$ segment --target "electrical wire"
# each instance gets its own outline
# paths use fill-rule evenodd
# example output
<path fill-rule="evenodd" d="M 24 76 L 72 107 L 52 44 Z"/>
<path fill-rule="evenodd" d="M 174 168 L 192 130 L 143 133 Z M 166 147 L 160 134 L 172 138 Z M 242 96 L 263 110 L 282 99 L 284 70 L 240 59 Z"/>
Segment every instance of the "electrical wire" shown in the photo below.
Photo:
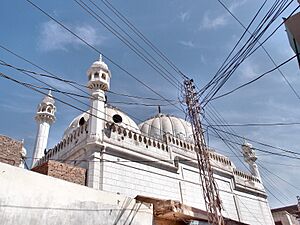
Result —
<path fill-rule="evenodd" d="M 221 98 L 233 93 L 234 92 L 242 88 L 251 84 L 265 76 L 276 70 L 282 66 L 286 64 L 298 56 L 296 55 L 294 55 L 287 60 L 283 62 L 274 68 L 264 73 L 253 79 L 252 80 L 245 83 L 232 90 L 220 95 L 210 99 L 207 102 Z M 206 106 L 206 103 L 205 104 Z"/>
<path fill-rule="evenodd" d="M 39 89 L 40 88 L 35 85 L 30 84 L 25 82 L 21 82 L 8 76 L 3 73 L 0 72 L 0 76 L 7 79 L 26 87 L 38 92 L 46 96 L 49 95 L 37 89 Z M 75 106 L 73 107 L 73 105 L 69 103 L 65 105 L 71 106 L 71 107 L 80 111 L 81 112 L 86 113 L 89 115 L 105 121 L 108 122 L 110 122 L 103 118 L 101 118 L 87 111 Z M 147 123 L 139 119 L 135 116 L 128 114 L 129 115 L 133 118 L 138 120 L 146 124 L 154 129 L 156 129 L 164 133 L 164 131 L 157 127 Z M 70 95 L 69 97 L 89 107 L 91 106 L 82 101 L 77 99 Z M 107 114 L 104 112 L 100 111 L 97 109 L 93 107 L 91 108 L 94 109 L 108 117 L 112 118 L 112 116 Z M 136 127 L 135 127 L 130 124 L 123 122 L 123 124 L 134 129 L 136 129 Z M 63 101 L 56 97 L 53 97 L 53 99 L 58 99 L 58 101 L 64 104 L 67 102 Z M 59 93 L 65 94 L 67 94 L 55 88 L 54 89 L 55 91 Z M 21 72 L 26 74 L 26 72 L 23 71 Z M 37 79 L 36 77 L 35 79 L 39 81 L 38 77 Z M 168 134 L 172 136 L 174 135 L 170 134 Z M 45 82 L 41 81 L 42 82 L 45 84 Z"/>
<path fill-rule="evenodd" d="M 90 3 L 103 14 L 116 26 L 131 40 L 140 48 L 158 65 L 166 72 L 171 76 L 178 82 L 181 83 L 181 81 L 179 80 L 169 71 L 157 60 L 143 47 L 133 38 L 131 37 L 129 33 L 125 31 L 122 27 L 118 25 L 116 21 L 115 21 L 103 10 L 93 1 L 89 0 Z M 79 1 L 83 2 L 81 0 Z"/>
<path fill-rule="evenodd" d="M 149 86 L 135 76 L 124 68 L 118 64 L 109 57 L 105 55 L 100 51 L 90 44 L 85 40 L 61 22 L 56 19 L 40 7 L 34 3 L 30 0 L 26 0 L 26 1 L 43 14 L 52 20 L 74 36 L 90 48 L 99 54 L 102 54 L 104 58 L 105 58 L 122 71 L 129 76 L 135 80 L 139 83 L 146 87 L 146 88 L 154 93 L 163 99 L 167 101 L 167 99 L 159 93 Z M 173 103 L 173 106 L 181 111 L 181 109 L 175 105 Z"/>
<path fill-rule="evenodd" d="M 224 69 L 222 69 L 222 73 L 215 79 L 215 83 L 208 93 L 204 98 L 203 101 L 209 102 L 216 94 L 232 75 L 239 65 L 248 57 L 251 52 L 251 51 L 262 36 L 270 26 L 281 13 L 285 11 L 292 2 L 291 0 L 289 3 L 286 1 L 282 1 L 278 4 L 280 5 L 275 5 L 279 3 L 276 2 L 273 4 L 274 10 L 270 11 L 260 23 L 260 24 L 257 29 L 253 32 L 253 34 L 243 46 L 239 52 L 232 58 Z M 272 17 L 270 15 L 274 14 Z M 264 26 L 265 22 L 267 24 Z"/>
<path fill-rule="evenodd" d="M 257 163 L 261 168 L 265 170 L 270 174 L 274 176 L 278 179 L 288 184 L 295 189 L 295 190 L 300 191 L 300 188 L 291 183 L 279 176 L 268 169 L 261 164 L 259 163 Z"/>
<path fill-rule="evenodd" d="M 77 89 L 90 96 L 90 93 L 87 92 L 82 89 L 78 89 L 78 87 L 76 87 L 72 86 L 72 85 L 76 85 L 83 88 L 88 89 L 90 88 L 85 85 L 81 84 L 75 81 L 64 79 L 59 77 L 59 76 L 52 73 L 33 62 L 14 52 L 6 47 L 2 45 L 0 45 L 0 49 L 1 48 L 6 51 L 20 59 L 41 70 L 45 72 L 46 74 L 18 67 L 14 66 L 3 61 L 0 64 L 0 65 L 10 67 L 15 69 L 21 71 L 49 78 L 64 82 L 69 85 L 71 84 L 72 87 Z M 133 95 L 126 94 L 122 93 L 118 93 L 114 91 L 108 90 L 107 92 L 112 94 L 126 97 L 131 98 L 141 99 L 155 101 L 165 101 L 164 99 L 160 99 L 149 97 L 144 97 Z M 168 102 L 178 102 L 178 100 L 171 99 L 167 99 Z"/>
<path fill-rule="evenodd" d="M 8 66 L 42 83 L 48 86 L 53 87 L 51 88 L 43 88 L 41 89 L 48 90 L 52 90 L 58 93 L 61 93 L 65 95 L 67 94 L 70 95 L 74 95 L 76 96 L 77 94 L 66 92 L 61 91 L 54 87 L 49 85 L 43 81 L 42 81 L 37 78 L 33 77 L 29 74 L 27 73 L 31 73 L 35 75 L 43 76 L 46 74 L 42 74 L 35 72 L 31 71 L 21 68 L 16 67 L 7 63 L 2 60 L 2 65 Z M 8 49 L 3 46 L 0 45 L 1 48 L 5 50 L 19 58 L 28 62 L 38 68 L 41 69 L 46 72 L 49 73 L 48 71 L 33 63 L 21 56 Z M 74 81 L 68 81 L 60 78 L 56 75 L 52 73 L 51 74 L 51 78 L 58 79 L 61 81 L 74 83 Z M 73 96 L 67 96 L 69 97 L 89 107 L 91 106 L 87 104 L 86 103 L 72 97 Z M 41 88 L 41 87 L 23 82 L 23 84 L 25 84 L 35 88 Z M 127 114 L 129 115 L 133 118 L 141 122 L 145 122 L 133 115 Z M 150 124 L 148 124 L 151 128 L 158 129 L 161 133 L 161 129 Z M 129 124 L 122 122 L 126 125 L 135 129 L 136 128 Z M 100 112 L 109 117 L 112 117 L 103 112 Z M 137 96 L 124 95 L 124 96 L 137 97 Z M 155 100 L 153 98 L 149 98 L 147 99 L 151 99 Z M 169 103 L 172 100 L 168 100 Z M 118 94 L 116 93 L 114 92 L 114 94 Z M 91 107 L 94 109 L 96 108 Z M 100 110 L 95 109 L 98 111 Z M 85 96 L 80 96 L 83 97 Z"/>
<path fill-rule="evenodd" d="M 185 79 L 188 77 L 170 60 L 161 50 L 154 45 L 154 44 L 131 22 L 115 7 L 113 6 L 111 2 L 105 0 L 101 0 L 107 8 L 113 12 L 121 21 L 125 24 L 148 46 L 163 60 L 176 72 L 180 75 Z M 93 1 L 89 0 L 91 2 L 93 2 L 93 4 L 97 4 Z"/>
<path fill-rule="evenodd" d="M 279 122 L 275 123 L 251 123 L 235 124 L 212 124 L 209 126 L 216 127 L 253 127 L 251 126 L 258 127 L 256 126 L 261 127 L 267 126 L 265 127 L 272 126 L 289 126 L 300 125 L 300 122 Z"/>
<path fill-rule="evenodd" d="M 221 0 L 217 0 L 225 9 L 244 29 L 251 35 L 253 34 L 245 27 L 245 26 L 230 10 Z M 287 84 L 298 99 L 300 100 L 300 96 L 299 95 L 295 89 L 291 84 L 289 81 L 280 69 L 279 68 L 277 69 L 280 74 L 284 79 Z M 273 58 L 262 44 L 261 46 L 263 50 L 266 54 L 275 67 L 277 67 L 277 65 L 274 59 Z M 261 43 L 259 42 L 258 42 L 259 44 Z"/>
<path fill-rule="evenodd" d="M 163 68 L 163 70 L 159 70 L 155 64 L 146 56 L 130 42 L 122 35 L 111 26 L 97 13 L 85 3 L 83 1 L 79 0 L 74 0 L 78 5 L 101 24 L 112 33 L 127 46 L 145 62 L 165 79 L 170 83 L 177 89 L 178 88 L 178 84 L 174 83 L 174 82 L 166 72 L 165 73 Z M 159 62 L 158 65 L 159 66 L 163 67 L 162 66 Z M 170 75 L 174 77 L 172 74 Z M 151 57 L 155 60 L 152 56 Z"/>
<path fill-rule="evenodd" d="M 243 139 L 241 140 L 246 140 L 250 142 L 251 142 L 267 147 L 282 151 L 283 152 L 295 155 L 300 155 L 300 153 L 298 152 L 293 151 L 289 150 L 283 148 L 270 145 L 271 144 L 264 143 L 260 141 L 258 141 L 245 137 L 226 131 L 216 128 L 213 128 L 216 130 L 223 133 L 229 134 L 229 135 L 237 137 Z"/>

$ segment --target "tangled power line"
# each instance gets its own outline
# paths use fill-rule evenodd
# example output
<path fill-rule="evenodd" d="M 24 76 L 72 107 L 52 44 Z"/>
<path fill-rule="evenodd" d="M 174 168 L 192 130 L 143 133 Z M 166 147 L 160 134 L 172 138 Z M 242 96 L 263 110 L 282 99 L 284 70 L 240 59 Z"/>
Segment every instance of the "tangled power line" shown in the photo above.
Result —
<path fill-rule="evenodd" d="M 230 94 L 258 80 L 268 74 L 278 69 L 296 57 L 294 56 L 278 65 L 273 61 L 275 67 L 252 80 L 224 94 L 216 96 L 219 91 L 225 84 L 233 74 L 239 66 L 270 38 L 278 29 L 282 23 L 264 40 L 260 41 L 265 33 L 276 20 L 290 5 L 292 1 L 283 0 L 274 2 L 250 36 L 234 56 L 231 56 L 235 51 L 242 40 L 249 31 L 255 20 L 265 6 L 265 0 L 247 27 L 243 26 L 245 30 L 241 37 L 217 72 L 209 82 L 203 88 L 198 91 L 198 97 L 203 104 L 202 108 L 206 107 L 210 108 L 210 102 Z M 105 0 L 101 0 L 105 6 L 109 9 L 132 31 L 163 61 L 176 73 L 176 77 L 163 65 L 114 20 L 106 14 L 101 9 L 94 1 L 88 0 L 98 11 L 93 10 L 88 4 L 81 0 L 73 0 L 76 4 L 110 31 L 162 77 L 178 91 L 182 91 L 181 81 L 178 79 L 187 79 L 187 76 L 140 31 L 118 10 L 109 2 Z M 91 99 L 90 94 L 85 90 L 86 86 L 71 80 L 67 80 L 47 71 L 43 68 L 20 56 L 3 46 L 0 46 L 2 49 L 7 51 L 31 64 L 46 73 L 40 73 L 18 67 L 1 60 L 1 66 L 5 66 L 22 73 L 41 83 L 46 86 L 35 85 L 29 82 L 23 82 L 1 72 L 0 76 L 6 79 L 28 88 L 43 95 L 47 95 L 43 90 L 52 90 L 64 95 L 86 106 L 90 106 L 83 101 L 77 99 L 82 98 Z M 25 0 L 30 4 L 74 36 L 94 51 L 101 54 L 116 67 L 145 87 L 160 98 L 143 97 L 118 93 L 111 91 L 108 93 L 135 99 L 165 102 L 164 105 L 169 105 L 182 112 L 187 114 L 178 104 L 177 100 L 168 99 L 141 80 L 136 76 L 97 49 L 61 22 L 30 0 Z M 207 128 L 211 129 L 216 136 L 223 141 L 232 152 L 237 156 L 240 152 L 236 149 L 236 145 L 240 145 L 242 137 L 236 134 L 232 129 L 233 125 L 227 124 L 225 120 L 215 112 L 205 118 L 208 122 Z M 276 149 L 281 152 L 273 152 L 256 148 L 259 151 L 277 156 L 298 159 L 299 153 L 259 142 L 254 142 L 266 147 Z M 67 84 L 84 94 L 63 91 L 37 78 L 37 76 L 56 80 Z M 59 102 L 82 112 L 87 111 L 59 98 L 53 97 Z M 119 104 L 153 106 L 158 104 L 152 104 L 128 102 L 123 102 L 119 101 L 114 103 Z M 102 12 L 108 20 L 104 19 L 98 12 Z M 244 126 L 255 126 L 255 124 L 244 124 Z M 277 123 L 273 126 L 283 126 L 283 124 Z M 289 85 L 296 95 L 298 93 Z M 120 31 L 113 27 L 112 24 L 116 26 Z M 299 8 L 298 6 L 290 15 Z M 108 19 L 113 23 L 109 24 Z M 292 123 L 288 125 L 297 125 Z M 288 80 L 285 79 L 288 85 Z"/>

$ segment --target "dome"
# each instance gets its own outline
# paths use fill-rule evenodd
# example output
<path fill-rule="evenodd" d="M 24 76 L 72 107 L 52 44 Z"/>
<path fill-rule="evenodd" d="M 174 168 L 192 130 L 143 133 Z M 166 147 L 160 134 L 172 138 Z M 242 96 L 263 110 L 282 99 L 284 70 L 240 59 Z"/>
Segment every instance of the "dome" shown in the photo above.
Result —
<path fill-rule="evenodd" d="M 99 60 L 95 61 L 91 66 L 91 68 L 101 68 L 107 71 L 108 71 L 108 67 L 106 63 L 102 60 L 102 55 L 100 55 Z"/>
<path fill-rule="evenodd" d="M 154 138 L 161 139 L 162 139 L 164 134 L 169 134 L 182 140 L 190 142 L 193 142 L 193 137 L 192 128 L 190 123 L 180 118 L 170 115 L 163 114 L 159 113 L 155 117 L 151 118 L 140 124 L 139 125 L 140 130 L 143 134 Z"/>
<path fill-rule="evenodd" d="M 107 105 L 105 108 L 106 112 L 105 119 L 106 121 L 113 122 L 125 128 L 133 131 L 137 133 L 141 133 L 140 130 L 135 122 L 128 116 L 125 113 L 118 109 L 114 107 Z M 77 128 L 88 121 L 90 117 L 89 111 L 88 111 L 79 115 L 73 119 L 73 120 L 65 131 L 63 137 L 64 138 L 68 136 L 71 133 Z"/>
<path fill-rule="evenodd" d="M 42 101 L 42 103 L 49 104 L 50 102 L 53 106 L 55 103 L 55 99 L 54 101 L 53 97 L 51 93 L 51 91 L 50 89 L 48 95 L 46 95 Z"/>

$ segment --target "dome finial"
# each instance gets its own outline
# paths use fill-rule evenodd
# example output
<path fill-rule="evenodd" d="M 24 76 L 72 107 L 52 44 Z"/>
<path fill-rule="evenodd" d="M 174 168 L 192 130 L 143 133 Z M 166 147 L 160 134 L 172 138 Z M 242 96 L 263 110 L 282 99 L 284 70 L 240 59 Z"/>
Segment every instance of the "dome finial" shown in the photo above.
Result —
<path fill-rule="evenodd" d="M 100 54 L 99 59 L 100 62 L 103 62 L 102 54 Z"/>
<path fill-rule="evenodd" d="M 48 96 L 52 96 L 51 89 L 49 89 L 48 94 Z"/>

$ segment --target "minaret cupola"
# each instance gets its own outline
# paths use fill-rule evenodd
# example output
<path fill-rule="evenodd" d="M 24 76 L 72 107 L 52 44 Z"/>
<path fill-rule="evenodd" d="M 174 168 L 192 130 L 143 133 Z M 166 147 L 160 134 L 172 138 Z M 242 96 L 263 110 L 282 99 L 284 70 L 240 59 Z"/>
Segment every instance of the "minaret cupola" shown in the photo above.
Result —
<path fill-rule="evenodd" d="M 95 61 L 90 67 L 87 72 L 88 78 L 88 88 L 93 89 L 102 89 L 100 90 L 105 91 L 109 90 L 110 86 L 110 82 L 111 74 L 106 63 L 104 61 L 103 63 L 102 55 L 100 55 L 99 60 Z"/>
<path fill-rule="evenodd" d="M 56 119 L 55 116 L 56 108 L 54 104 L 55 104 L 55 102 L 51 93 L 51 91 L 49 91 L 48 95 L 46 95 L 37 108 L 37 112 L 35 118 L 37 122 L 44 121 L 49 122 L 47 123 L 52 124 L 55 120 Z"/>
<path fill-rule="evenodd" d="M 252 175 L 253 175 L 259 179 L 261 182 L 261 177 L 259 172 L 258 167 L 256 163 L 257 157 L 255 153 L 255 150 L 249 142 L 248 144 L 245 140 L 245 142 L 242 146 L 242 154 L 243 152 L 244 161 L 249 165 Z"/>

